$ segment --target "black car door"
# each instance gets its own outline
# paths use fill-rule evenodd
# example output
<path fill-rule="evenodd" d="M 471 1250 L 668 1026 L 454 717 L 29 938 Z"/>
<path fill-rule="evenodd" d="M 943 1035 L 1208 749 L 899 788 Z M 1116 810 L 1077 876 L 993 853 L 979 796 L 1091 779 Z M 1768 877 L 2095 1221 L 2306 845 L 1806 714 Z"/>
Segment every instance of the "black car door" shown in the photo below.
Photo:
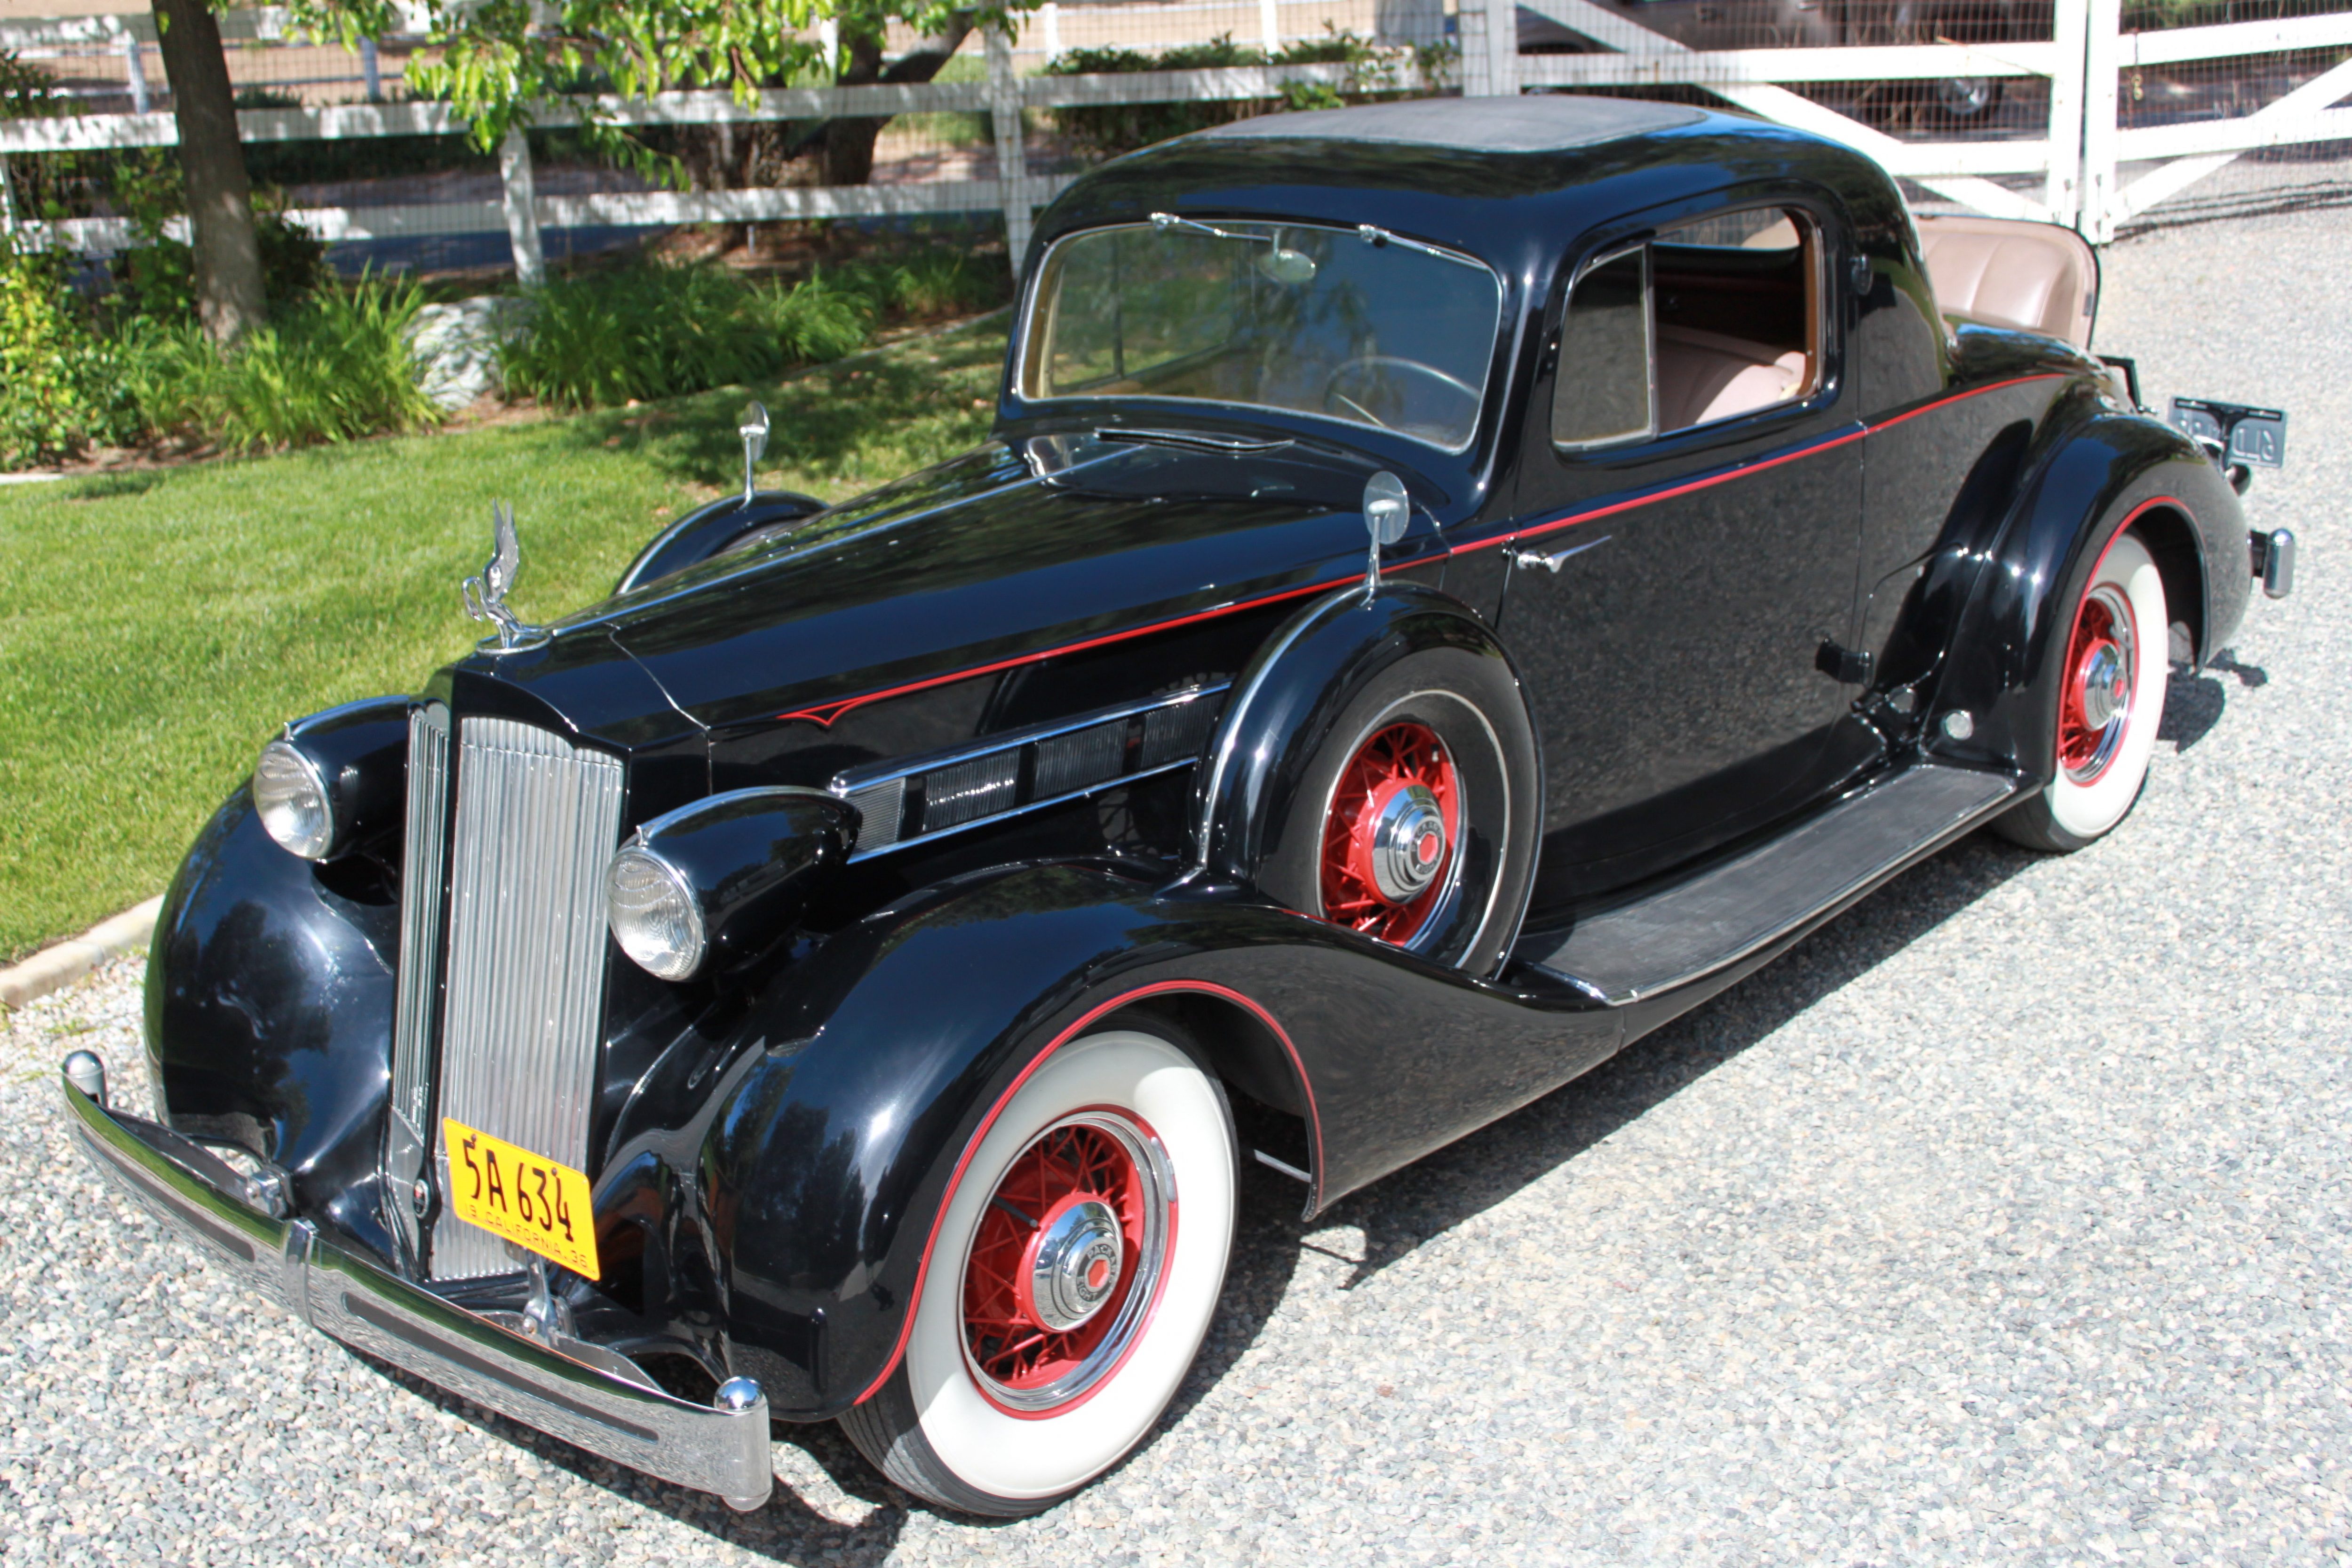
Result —
<path fill-rule="evenodd" d="M 1545 842 L 1533 915 L 1538 921 L 1699 855 L 1790 810 L 1856 765 L 1838 724 L 1858 688 L 1842 683 L 1834 649 L 1851 627 L 1859 545 L 1861 451 L 1843 374 L 1843 290 L 1834 286 L 1830 262 L 1845 255 L 1835 214 L 1818 203 L 1792 200 L 1738 207 L 1591 252 L 1557 300 L 1524 436 L 1502 627 L 1528 682 L 1546 754 Z"/>

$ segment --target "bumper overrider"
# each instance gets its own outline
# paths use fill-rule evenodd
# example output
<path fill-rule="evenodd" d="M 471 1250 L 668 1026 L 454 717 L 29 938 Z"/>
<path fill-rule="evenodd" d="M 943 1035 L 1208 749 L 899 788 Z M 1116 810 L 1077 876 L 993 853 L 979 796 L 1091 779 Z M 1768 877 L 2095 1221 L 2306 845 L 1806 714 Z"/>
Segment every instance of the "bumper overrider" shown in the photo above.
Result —
<path fill-rule="evenodd" d="M 767 1501 L 773 1483 L 768 1403 L 753 1384 L 738 1379 L 722 1387 L 719 1405 L 696 1405 L 654 1386 L 617 1354 L 560 1336 L 547 1343 L 451 1303 L 327 1238 L 310 1221 L 264 1213 L 247 1182 L 210 1152 L 156 1123 L 117 1113 L 107 1106 L 102 1068 L 93 1057 L 78 1052 L 63 1072 L 63 1090 L 79 1140 L 104 1174 L 251 1287 L 345 1344 L 586 1451 L 680 1486 L 717 1494 L 736 1510 L 754 1510 Z"/>

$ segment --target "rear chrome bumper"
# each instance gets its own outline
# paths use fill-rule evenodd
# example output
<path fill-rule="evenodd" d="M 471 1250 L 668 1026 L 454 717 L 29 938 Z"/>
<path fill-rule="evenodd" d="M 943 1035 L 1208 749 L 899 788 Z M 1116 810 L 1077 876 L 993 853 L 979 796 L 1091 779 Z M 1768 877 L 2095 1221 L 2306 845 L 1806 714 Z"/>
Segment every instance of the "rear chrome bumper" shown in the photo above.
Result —
<path fill-rule="evenodd" d="M 61 1086 L 80 1142 L 104 1173 L 255 1289 L 341 1342 L 481 1405 L 606 1458 L 680 1486 L 716 1494 L 740 1510 L 764 1505 L 773 1485 L 768 1405 L 763 1395 L 739 1410 L 697 1405 L 584 1363 L 432 1294 L 324 1237 L 308 1220 L 272 1218 L 224 1184 L 235 1173 L 164 1127 L 114 1112 L 67 1078 Z"/>

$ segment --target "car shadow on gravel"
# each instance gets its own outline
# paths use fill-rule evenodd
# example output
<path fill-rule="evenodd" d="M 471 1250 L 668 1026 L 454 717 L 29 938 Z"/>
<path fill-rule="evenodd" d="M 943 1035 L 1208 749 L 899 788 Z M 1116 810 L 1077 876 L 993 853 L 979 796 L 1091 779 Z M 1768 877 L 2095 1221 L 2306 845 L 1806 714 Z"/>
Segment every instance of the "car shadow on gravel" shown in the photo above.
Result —
<path fill-rule="evenodd" d="M 1364 1251 L 1340 1289 L 1354 1289 L 1427 1242 L 1496 1207 L 1771 1035 L 1790 1019 L 1890 958 L 1990 891 L 2044 859 L 1981 831 L 1907 871 L 1755 974 L 1631 1046 L 1581 1078 L 1334 1205 L 1313 1226 L 1360 1227 Z M 1295 1226 L 1300 1246 L 1308 1246 L 1307 1226 Z"/>
<path fill-rule="evenodd" d="M 589 1454 L 556 1438 L 486 1410 L 363 1352 L 352 1352 L 374 1371 L 425 1401 L 499 1441 L 529 1450 L 549 1464 L 637 1509 L 657 1512 L 718 1541 L 783 1563 L 873 1564 L 888 1558 L 908 1521 L 910 1501 L 870 1468 L 834 1424 L 772 1423 L 776 1446 L 798 1447 L 839 1489 L 849 1506 L 840 1511 L 864 1511 L 853 1524 L 830 1518 L 780 1476 L 770 1502 L 755 1511 L 739 1514 L 713 1496 L 665 1483 Z"/>

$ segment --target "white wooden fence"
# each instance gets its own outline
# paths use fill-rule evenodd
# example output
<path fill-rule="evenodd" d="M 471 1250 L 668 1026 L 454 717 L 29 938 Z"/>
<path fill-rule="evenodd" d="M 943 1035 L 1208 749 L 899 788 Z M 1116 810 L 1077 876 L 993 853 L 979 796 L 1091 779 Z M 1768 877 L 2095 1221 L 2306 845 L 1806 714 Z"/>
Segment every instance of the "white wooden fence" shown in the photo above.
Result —
<path fill-rule="evenodd" d="M 2117 0 L 2056 0 L 2053 39 L 1996 44 L 1693 50 L 1590 0 L 1523 0 L 1528 7 L 1593 40 L 1601 53 L 1520 56 L 1513 0 L 1458 0 L 1461 90 L 1475 97 L 1601 86 L 1702 88 L 1746 110 L 1845 142 L 1944 199 L 1989 215 L 2052 219 L 2099 240 L 2252 149 L 2352 139 L 2352 109 L 2334 106 L 2352 90 L 2350 58 L 2248 114 L 2127 129 L 2119 122 L 2122 80 L 2144 68 L 2352 47 L 2352 12 L 2126 35 Z M 306 208 L 289 214 L 329 242 L 505 230 L 524 277 L 539 276 L 541 226 L 638 226 L 1002 210 L 1016 259 L 1025 245 L 1033 213 L 1072 178 L 1030 172 L 1022 111 L 1070 106 L 1275 99 L 1286 82 L 1347 86 L 1347 67 L 1318 65 L 1090 76 L 1020 75 L 1010 38 L 991 36 L 985 81 L 772 90 L 744 105 L 724 91 L 597 100 L 602 113 L 625 125 L 699 125 L 963 110 L 991 117 L 994 175 L 835 187 L 539 195 L 527 143 L 514 136 L 502 151 L 502 202 Z M 2045 134 L 2010 140 L 1902 140 L 1790 89 L 1792 83 L 1934 80 L 1955 78 L 2044 79 L 2049 85 Z M 247 142 L 451 134 L 462 129 L 442 103 L 370 103 L 329 108 L 241 111 L 238 123 Z M 177 132 L 167 112 L 0 121 L 0 161 L 13 154 L 173 144 Z M 0 221 L 39 242 L 104 253 L 131 240 L 129 222 L 115 217 L 24 224 L 0 205 Z M 560 127 L 578 113 L 561 102 L 542 109 L 538 123 Z M 1277 37 L 1272 0 L 1262 0 L 1268 39 Z M 114 18 L 82 20 L 95 38 Z"/>
<path fill-rule="evenodd" d="M 2120 81 L 2137 68 L 2352 47 L 2352 12 L 2129 34 L 2121 29 L 2121 0 L 2057 0 L 2052 41 L 1697 52 L 1588 0 L 1522 0 L 1525 5 L 1602 45 L 1600 54 L 1520 57 L 1486 26 L 1486 7 L 1464 5 L 1465 90 L 1484 95 L 1545 87 L 1694 85 L 1757 114 L 1844 142 L 1941 196 L 1990 216 L 2037 218 L 2066 224 L 2098 240 L 2252 149 L 2352 139 L 2352 110 L 2331 107 L 2352 91 L 2352 59 L 2336 66 L 2250 115 L 2126 130 L 2119 124 Z M 2040 139 L 1902 141 L 1792 91 L 1786 83 L 2037 78 L 2049 81 L 2047 133 Z M 2039 195 L 1995 182 L 1994 175 L 2040 175 Z M 2118 170 L 2141 162 L 2156 164 L 2123 184 Z"/>

